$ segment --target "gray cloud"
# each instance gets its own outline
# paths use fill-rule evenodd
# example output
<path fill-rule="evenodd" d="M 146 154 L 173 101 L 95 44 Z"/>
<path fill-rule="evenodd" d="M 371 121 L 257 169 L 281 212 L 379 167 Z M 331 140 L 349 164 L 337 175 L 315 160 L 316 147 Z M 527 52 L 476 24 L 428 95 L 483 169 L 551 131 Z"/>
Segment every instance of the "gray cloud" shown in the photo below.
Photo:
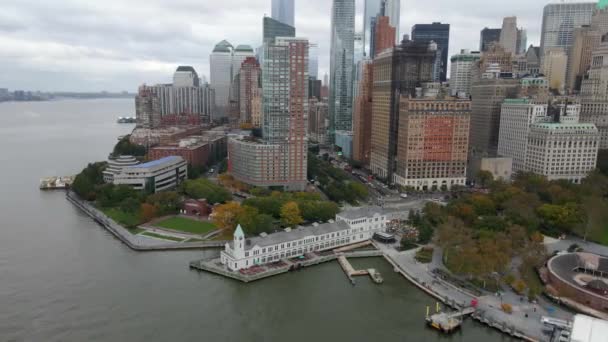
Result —
<path fill-rule="evenodd" d="M 169 82 L 173 69 L 180 64 L 193 65 L 201 75 L 209 75 L 209 55 L 215 43 L 225 38 L 234 44 L 249 44 L 255 47 L 261 44 L 263 14 L 270 14 L 270 0 L 107 0 L 101 1 L 67 0 L 44 1 L 34 0 L 4 0 L 0 10 L 0 87 L 39 90 L 135 90 L 140 83 Z M 478 48 L 479 32 L 483 27 L 499 27 L 503 16 L 517 15 L 520 26 L 528 28 L 528 42 L 538 44 L 544 1 L 512 0 L 508 2 L 490 2 L 486 0 L 436 1 L 402 0 L 401 34 L 409 33 L 412 24 L 438 21 L 451 23 L 450 55 L 463 48 L 474 49 Z M 328 71 L 331 0 L 296 0 L 296 24 L 298 36 L 306 37 L 319 45 L 320 75 Z M 358 13 L 362 11 L 363 0 L 357 0 Z M 361 22 L 361 12 L 357 21 Z"/>

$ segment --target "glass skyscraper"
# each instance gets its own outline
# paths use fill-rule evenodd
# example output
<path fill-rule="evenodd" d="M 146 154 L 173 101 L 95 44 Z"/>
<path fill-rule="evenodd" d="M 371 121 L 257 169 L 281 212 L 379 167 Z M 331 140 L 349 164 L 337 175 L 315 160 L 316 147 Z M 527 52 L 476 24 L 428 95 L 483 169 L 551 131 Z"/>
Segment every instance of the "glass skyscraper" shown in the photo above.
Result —
<path fill-rule="evenodd" d="M 330 118 L 330 142 L 334 144 L 335 132 L 339 130 L 352 131 L 352 111 L 354 51 L 355 9 L 355 0 L 333 0 L 332 10 L 331 27 L 330 68 L 329 110 Z"/>
<path fill-rule="evenodd" d="M 388 16 L 390 25 L 396 28 L 396 33 L 395 35 L 397 44 L 401 39 L 399 35 L 400 11 L 400 0 L 365 0 L 364 6 L 363 27 L 363 35 L 364 55 L 367 57 L 373 57 L 372 40 L 373 42 L 375 22 L 378 15 L 383 16 Z"/>
<path fill-rule="evenodd" d="M 290 26 L 294 27 L 294 0 L 272 0 L 272 5 L 271 14 L 272 18 Z"/>
<path fill-rule="evenodd" d="M 544 7 L 541 34 L 541 56 L 544 56 L 547 51 L 551 49 L 560 48 L 568 54 L 573 42 L 573 34 L 575 28 L 590 24 L 592 15 L 597 5 L 595 2 L 564 2 L 549 4 Z"/>
<path fill-rule="evenodd" d="M 295 27 L 291 26 L 273 18 L 267 17 L 263 17 L 263 38 L 264 42 L 269 41 L 273 41 L 277 37 L 295 37 Z"/>
<path fill-rule="evenodd" d="M 439 22 L 435 22 L 431 24 L 415 24 L 412 28 L 412 40 L 418 42 L 425 42 L 434 41 L 437 45 L 438 49 L 441 50 L 441 64 L 440 81 L 445 82 L 447 78 L 448 55 L 449 51 L 449 44 L 450 24 L 443 24 Z"/>

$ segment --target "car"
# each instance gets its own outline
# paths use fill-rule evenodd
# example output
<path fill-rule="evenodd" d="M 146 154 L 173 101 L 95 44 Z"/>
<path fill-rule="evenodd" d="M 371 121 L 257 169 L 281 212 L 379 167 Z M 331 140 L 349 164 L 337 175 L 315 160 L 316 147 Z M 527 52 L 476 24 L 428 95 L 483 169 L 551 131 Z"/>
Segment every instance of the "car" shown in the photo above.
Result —
<path fill-rule="evenodd" d="M 404 199 L 407 198 L 408 198 L 408 195 L 406 193 L 402 193 L 401 192 L 400 197 Z"/>

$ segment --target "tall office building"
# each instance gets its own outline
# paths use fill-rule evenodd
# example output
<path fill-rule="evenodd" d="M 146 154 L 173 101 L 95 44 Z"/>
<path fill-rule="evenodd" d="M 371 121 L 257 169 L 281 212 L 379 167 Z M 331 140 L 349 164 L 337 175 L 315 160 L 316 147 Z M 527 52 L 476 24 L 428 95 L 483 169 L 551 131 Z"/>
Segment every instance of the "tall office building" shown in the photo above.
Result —
<path fill-rule="evenodd" d="M 309 101 L 308 128 L 308 136 L 310 141 L 323 145 L 327 144 L 327 134 L 329 122 L 328 107 L 327 102 L 319 100 L 316 98 L 310 98 Z"/>
<path fill-rule="evenodd" d="M 431 24 L 415 24 L 412 28 L 412 40 L 416 41 L 425 42 L 435 41 L 441 54 L 441 62 L 440 81 L 443 82 L 447 80 L 448 55 L 449 51 L 450 24 L 443 24 L 439 22 L 435 22 Z"/>
<path fill-rule="evenodd" d="M 499 43 L 501 34 L 501 29 L 497 28 L 487 28 L 487 27 L 480 31 L 480 46 L 479 48 L 482 53 L 490 49 L 490 46 L 494 44 Z"/>
<path fill-rule="evenodd" d="M 378 16 L 376 22 L 375 29 L 374 48 L 374 52 L 373 56 L 378 55 L 381 51 L 392 48 L 395 44 L 396 28 L 390 25 L 389 17 L 385 16 Z"/>
<path fill-rule="evenodd" d="M 565 86 L 568 58 L 567 54 L 560 48 L 546 50 L 542 61 L 542 72 L 547 78 L 549 82 L 549 87 L 559 91 L 563 91 Z"/>
<path fill-rule="evenodd" d="M 527 33 L 526 29 L 522 28 L 516 30 L 517 31 L 516 54 L 521 55 L 521 54 L 525 54 L 527 46 Z"/>
<path fill-rule="evenodd" d="M 520 172 L 525 170 L 526 153 L 530 126 L 534 123 L 548 121 L 547 112 L 547 103 L 543 101 L 537 101 L 523 98 L 521 99 L 505 99 L 501 107 L 498 149 L 498 156 L 512 158 L 512 164 L 513 172 Z"/>
<path fill-rule="evenodd" d="M 518 38 L 517 17 L 504 17 L 499 42 L 505 50 L 505 51 L 515 55 L 518 53 L 517 44 Z"/>
<path fill-rule="evenodd" d="M 248 137 L 234 137 L 229 140 L 229 169 L 236 179 L 251 185 L 263 187 L 281 187 L 290 191 L 300 191 L 306 189 L 307 157 L 307 143 L 306 139 L 308 108 L 309 101 L 308 96 L 308 40 L 300 38 L 280 37 L 273 42 L 265 41 L 264 52 L 265 57 L 262 76 L 263 106 L 262 128 L 263 138 L 259 140 Z"/>
<path fill-rule="evenodd" d="M 560 48 L 568 53 L 572 45 L 573 39 L 573 32 L 576 27 L 590 24 L 593 12 L 596 7 L 596 2 L 561 2 L 548 4 L 544 7 L 541 33 L 541 58 L 551 49 Z"/>
<path fill-rule="evenodd" d="M 450 86 L 450 90 L 452 97 L 461 94 L 470 95 L 472 82 L 472 70 L 480 59 L 482 55 L 477 51 L 461 50 L 460 53 L 451 57 Z"/>
<path fill-rule="evenodd" d="M 608 149 L 608 35 L 604 35 L 600 44 L 593 52 L 591 58 L 591 63 L 588 72 L 582 81 L 581 88 L 581 122 L 594 123 L 597 127 L 601 136 L 600 150 Z"/>
<path fill-rule="evenodd" d="M 369 166 L 371 147 L 372 108 L 373 98 L 373 62 L 369 59 L 361 62 L 361 76 L 358 85 L 357 97 L 355 99 L 353 122 L 353 159 L 361 163 L 366 166 Z"/>
<path fill-rule="evenodd" d="M 295 37 L 296 32 L 295 27 L 288 25 L 270 17 L 263 17 L 263 41 L 273 41 L 277 37 Z"/>
<path fill-rule="evenodd" d="M 373 92 L 370 167 L 373 173 L 390 182 L 394 182 L 396 163 L 397 148 L 399 140 L 399 96 L 415 95 L 416 87 L 420 87 L 422 83 L 431 81 L 435 60 L 438 53 L 434 45 L 426 42 L 404 40 L 392 49 L 385 50 L 373 60 Z"/>
<path fill-rule="evenodd" d="M 395 28 L 395 43 L 399 43 L 401 39 L 400 34 L 400 0 L 384 0 L 384 8 L 383 15 L 389 17 L 389 24 Z"/>
<path fill-rule="evenodd" d="M 353 69 L 354 50 L 355 4 L 355 0 L 333 0 L 332 8 L 331 29 L 330 69 L 329 103 L 330 121 L 330 143 L 335 143 L 335 131 L 352 131 L 353 79 L 354 74 Z"/>
<path fill-rule="evenodd" d="M 471 109 L 471 103 L 469 99 L 463 99 L 446 96 L 446 90 L 438 83 L 425 84 L 415 97 L 402 95 L 399 100 L 399 136 L 396 163 L 395 183 L 418 190 L 447 190 L 456 185 L 461 186 L 465 185 Z"/>
<path fill-rule="evenodd" d="M 319 49 L 317 44 L 315 43 L 310 43 L 309 50 L 309 77 L 313 77 L 318 80 L 319 60 Z"/>
<path fill-rule="evenodd" d="M 363 27 L 363 38 L 364 52 L 365 56 L 369 58 L 373 58 L 373 49 L 372 42 L 374 39 L 374 28 L 376 24 L 376 19 L 379 15 L 383 15 L 382 10 L 383 0 L 364 0 Z"/>
<path fill-rule="evenodd" d="M 220 119 L 227 117 L 229 109 L 229 102 L 230 86 L 232 82 L 232 56 L 233 46 L 228 41 L 224 40 L 215 46 L 210 56 L 210 81 L 211 85 L 215 90 L 216 115 L 212 118 L 213 120 Z"/>
<path fill-rule="evenodd" d="M 238 76 L 239 78 L 239 97 L 240 103 L 239 108 L 240 112 L 239 121 L 240 125 L 250 125 L 254 127 L 260 127 L 261 119 L 261 100 L 262 92 L 260 79 L 261 75 L 261 69 L 256 57 L 247 57 L 242 63 Z"/>
<path fill-rule="evenodd" d="M 136 99 L 136 117 L 138 125 L 147 128 L 155 128 L 164 123 L 169 124 L 188 123 L 193 124 L 210 123 L 212 114 L 215 109 L 215 91 L 206 83 L 200 84 L 199 78 L 195 70 L 190 66 L 179 66 L 174 74 L 174 84 L 161 84 L 152 86 L 140 85 Z M 184 119 L 181 122 L 178 118 Z"/>
<path fill-rule="evenodd" d="M 295 28 L 294 21 L 294 12 L 295 8 L 294 3 L 295 0 L 272 0 L 272 5 L 271 12 L 272 18 Z"/>

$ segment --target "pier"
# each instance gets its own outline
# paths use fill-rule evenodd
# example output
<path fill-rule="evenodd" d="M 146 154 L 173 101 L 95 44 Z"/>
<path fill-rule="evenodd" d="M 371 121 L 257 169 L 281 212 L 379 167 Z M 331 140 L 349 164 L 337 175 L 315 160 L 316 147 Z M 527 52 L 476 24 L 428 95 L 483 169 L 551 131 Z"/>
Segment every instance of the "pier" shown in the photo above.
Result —
<path fill-rule="evenodd" d="M 442 332 L 446 333 L 450 333 L 458 329 L 461 325 L 464 317 L 474 313 L 476 309 L 472 307 L 470 307 L 454 312 L 439 312 L 433 315 L 429 316 L 429 309 L 427 306 L 427 315 L 426 320 L 429 325 L 430 326 Z M 439 309 L 439 303 L 437 303 L 437 309 Z"/>
<path fill-rule="evenodd" d="M 337 258 L 340 265 L 353 285 L 355 283 L 354 278 L 356 276 L 360 276 L 369 275 L 375 283 L 382 283 L 383 280 L 379 272 L 374 269 L 359 270 L 355 270 L 347 259 L 343 254 L 339 254 Z"/>
<path fill-rule="evenodd" d="M 74 180 L 74 176 L 55 176 L 51 177 L 47 177 L 40 179 L 39 189 L 43 190 L 55 190 L 66 189 L 70 187 Z"/>

